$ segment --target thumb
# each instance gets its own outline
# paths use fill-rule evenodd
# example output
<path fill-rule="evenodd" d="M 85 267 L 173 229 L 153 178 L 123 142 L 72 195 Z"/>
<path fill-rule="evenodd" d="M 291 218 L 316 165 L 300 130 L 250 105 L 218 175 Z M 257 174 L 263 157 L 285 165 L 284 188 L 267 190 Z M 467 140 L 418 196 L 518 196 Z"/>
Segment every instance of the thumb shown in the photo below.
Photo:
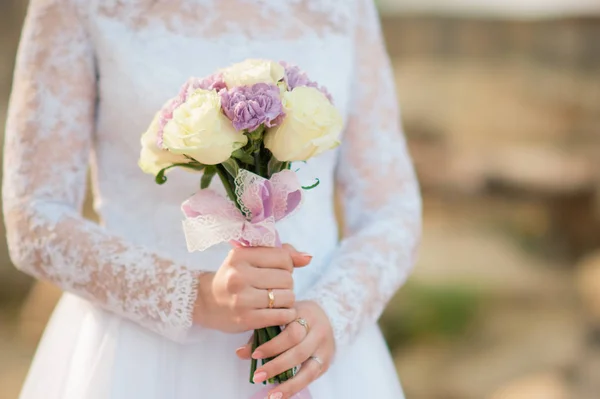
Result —
<path fill-rule="evenodd" d="M 287 250 L 290 254 L 294 265 L 294 267 L 302 267 L 306 266 L 310 263 L 312 259 L 312 255 L 302 252 L 297 251 L 292 245 L 288 244 L 283 244 L 282 247 Z"/>
<path fill-rule="evenodd" d="M 252 347 L 252 336 L 251 336 L 247 344 L 244 345 L 236 349 L 236 354 L 240 359 L 244 359 L 246 360 L 251 359 Z"/>

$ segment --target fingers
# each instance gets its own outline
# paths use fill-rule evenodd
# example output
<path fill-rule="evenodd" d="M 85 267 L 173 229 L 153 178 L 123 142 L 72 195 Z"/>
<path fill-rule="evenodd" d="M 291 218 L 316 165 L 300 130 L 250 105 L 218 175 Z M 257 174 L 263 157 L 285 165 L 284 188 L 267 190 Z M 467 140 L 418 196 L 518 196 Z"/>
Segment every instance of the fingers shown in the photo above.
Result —
<path fill-rule="evenodd" d="M 319 341 L 314 334 L 309 334 L 306 338 L 297 345 L 262 366 L 256 370 L 254 383 L 261 382 L 265 380 L 276 376 L 304 362 L 315 352 L 318 347 Z"/>
<path fill-rule="evenodd" d="M 294 281 L 291 273 L 285 270 L 275 269 L 253 268 L 247 268 L 251 270 L 248 271 L 249 284 L 253 287 L 260 289 L 293 289 L 294 285 Z"/>
<path fill-rule="evenodd" d="M 309 255 L 298 252 L 290 246 L 279 248 L 253 247 L 239 247 L 233 248 L 230 252 L 229 259 L 231 263 L 235 264 L 246 263 L 258 268 L 279 269 L 285 270 L 291 272 L 295 266 L 300 267 L 307 265 L 313 258 Z"/>
<path fill-rule="evenodd" d="M 241 264 L 245 263 L 257 268 L 280 269 L 290 272 L 293 270 L 293 263 L 289 252 L 281 248 L 251 247 L 238 248 L 240 247 L 231 249 L 229 256 L 229 259 L 232 264 Z"/>
<path fill-rule="evenodd" d="M 243 346 L 236 349 L 236 354 L 239 358 L 243 360 L 247 360 L 251 359 L 251 344 L 247 344 Z"/>
<path fill-rule="evenodd" d="M 247 343 L 244 345 L 236 349 L 236 354 L 239 358 L 243 360 L 247 360 L 251 359 L 253 335 L 251 335 Z"/>
<path fill-rule="evenodd" d="M 249 312 L 243 321 L 243 323 L 247 330 L 258 329 L 273 326 L 287 325 L 297 318 L 297 312 L 295 308 L 287 309 L 260 309 Z"/>
<path fill-rule="evenodd" d="M 294 267 L 303 267 L 307 265 L 311 262 L 312 258 L 310 254 L 300 252 L 295 249 L 292 245 L 288 244 L 283 244 L 282 248 L 289 252 L 293 262 Z"/>
<path fill-rule="evenodd" d="M 240 302 L 239 305 L 243 307 L 258 309 L 269 309 L 269 305 L 270 301 L 268 291 L 264 289 L 258 289 L 250 288 L 238 297 Z M 293 291 L 288 289 L 284 290 L 274 289 L 272 292 L 274 298 L 273 309 L 286 308 L 292 308 L 295 303 L 295 295 Z"/>
<path fill-rule="evenodd" d="M 306 330 L 303 326 L 296 322 L 292 322 L 276 337 L 264 344 L 258 347 L 252 355 L 253 358 L 257 359 L 272 358 L 294 347 L 304 340 L 307 334 Z"/>
<path fill-rule="evenodd" d="M 284 399 L 290 398 L 295 394 L 301 391 L 318 378 L 321 372 L 321 365 L 315 360 L 310 359 L 303 363 L 301 368 L 297 375 L 272 390 L 269 397 L 277 397 Z M 278 396 L 277 393 L 282 393 Z"/>

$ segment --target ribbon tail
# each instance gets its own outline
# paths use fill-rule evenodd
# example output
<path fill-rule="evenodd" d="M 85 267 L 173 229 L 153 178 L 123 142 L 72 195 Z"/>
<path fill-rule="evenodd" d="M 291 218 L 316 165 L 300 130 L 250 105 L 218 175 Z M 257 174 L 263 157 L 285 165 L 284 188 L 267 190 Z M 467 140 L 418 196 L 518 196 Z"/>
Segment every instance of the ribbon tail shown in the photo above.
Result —
<path fill-rule="evenodd" d="M 277 231 L 275 233 L 275 238 L 274 247 L 279 248 L 283 247 L 282 246 L 282 243 L 279 235 Z"/>
<path fill-rule="evenodd" d="M 303 190 L 295 172 L 288 170 L 284 170 L 273 175 L 270 180 L 272 188 L 273 203 L 272 201 L 274 219 L 278 221 L 287 217 L 294 213 L 300 206 L 303 201 Z"/>
<path fill-rule="evenodd" d="M 229 220 L 230 221 L 223 220 L 216 222 L 212 216 L 208 215 L 206 216 L 200 216 L 193 218 L 187 218 L 182 222 L 187 248 L 189 252 L 203 251 L 213 246 L 224 242 L 233 241 L 239 241 L 243 227 L 243 221 Z"/>

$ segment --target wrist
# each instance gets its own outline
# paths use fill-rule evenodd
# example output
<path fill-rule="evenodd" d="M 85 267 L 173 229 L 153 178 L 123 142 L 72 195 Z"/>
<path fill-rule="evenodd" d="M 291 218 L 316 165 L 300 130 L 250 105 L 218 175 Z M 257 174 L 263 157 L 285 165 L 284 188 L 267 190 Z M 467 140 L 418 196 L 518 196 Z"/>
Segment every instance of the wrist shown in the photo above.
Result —
<path fill-rule="evenodd" d="M 194 324 L 206 327 L 210 324 L 208 320 L 210 306 L 213 296 L 213 281 L 216 274 L 212 272 L 200 273 L 196 279 L 197 289 L 197 295 L 194 306 L 193 317 Z"/>

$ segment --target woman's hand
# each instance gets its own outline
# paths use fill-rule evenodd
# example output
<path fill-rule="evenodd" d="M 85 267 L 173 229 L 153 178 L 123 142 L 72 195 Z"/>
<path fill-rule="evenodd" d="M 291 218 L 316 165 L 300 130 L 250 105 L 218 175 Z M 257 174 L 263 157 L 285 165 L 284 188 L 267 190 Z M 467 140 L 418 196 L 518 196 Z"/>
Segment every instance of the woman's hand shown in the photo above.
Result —
<path fill-rule="evenodd" d="M 311 260 L 310 255 L 297 252 L 293 247 L 284 244 L 283 248 L 234 248 L 216 273 L 204 273 L 199 278 L 199 289 L 194 311 L 194 322 L 204 327 L 230 333 L 236 333 L 276 325 L 285 325 L 296 319 L 295 298 L 293 291 L 293 281 L 292 274 L 294 267 L 300 267 L 309 264 Z M 273 290 L 275 301 L 272 309 L 269 309 L 269 298 L 268 289 Z"/>
<path fill-rule="evenodd" d="M 254 375 L 254 382 L 258 383 L 264 381 L 298 365 L 302 365 L 300 370 L 295 377 L 270 390 L 269 399 L 287 399 L 299 392 L 323 374 L 329 367 L 335 351 L 335 345 L 332 327 L 327 316 L 317 303 L 310 301 L 296 302 L 297 318 L 305 320 L 308 324 L 307 328 L 296 320 L 288 324 L 284 331 L 275 338 L 259 347 L 252 354 L 250 344 L 238 349 L 236 353 L 240 358 L 247 359 L 251 357 L 258 359 L 273 357 L 276 358 L 257 369 Z"/>

